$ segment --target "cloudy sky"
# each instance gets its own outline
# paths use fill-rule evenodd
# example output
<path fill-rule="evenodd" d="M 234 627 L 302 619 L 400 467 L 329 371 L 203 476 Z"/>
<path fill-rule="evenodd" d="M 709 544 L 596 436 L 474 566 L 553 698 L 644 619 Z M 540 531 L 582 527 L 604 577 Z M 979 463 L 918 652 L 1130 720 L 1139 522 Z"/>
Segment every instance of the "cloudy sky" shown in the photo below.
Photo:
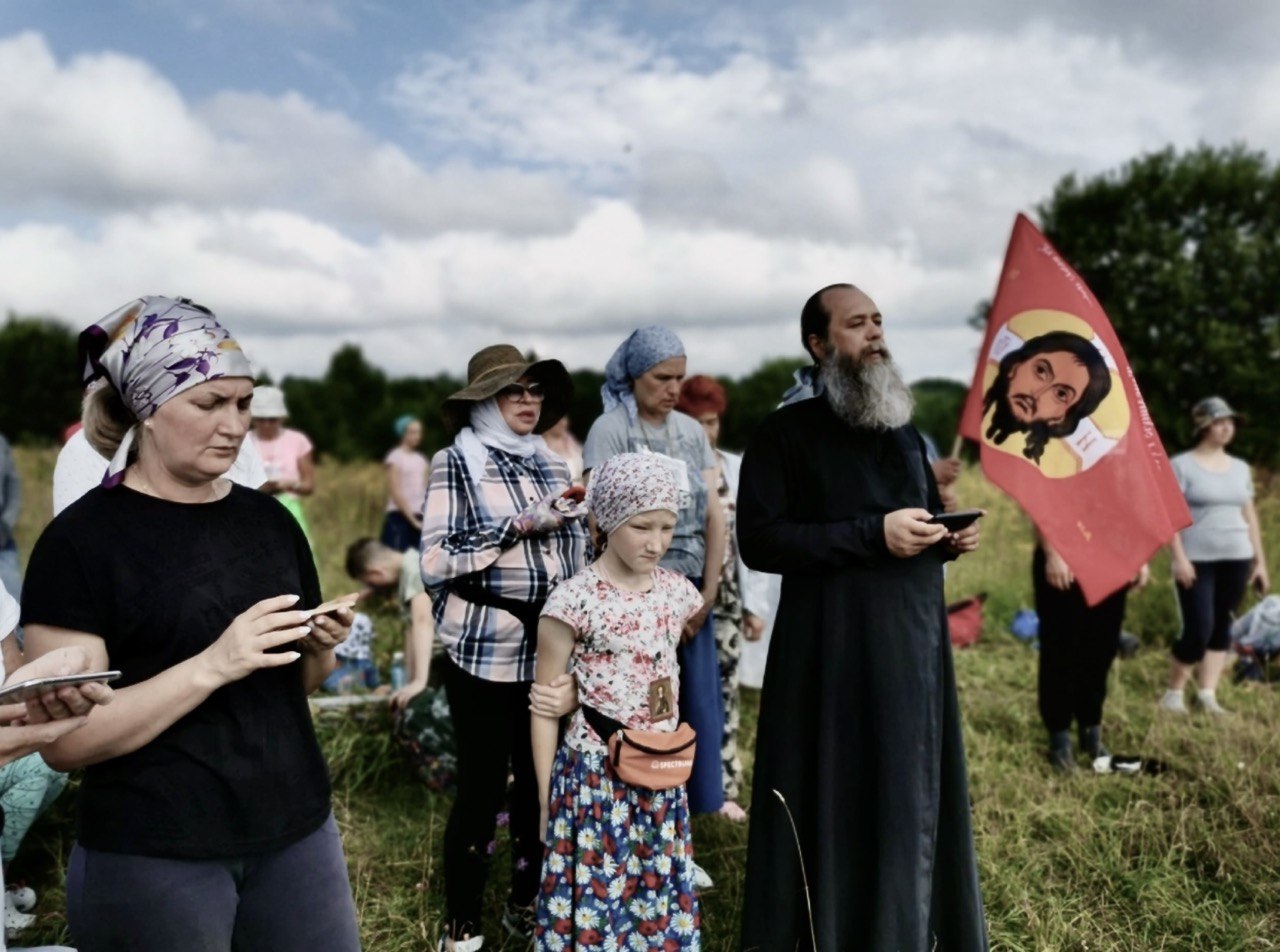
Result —
<path fill-rule="evenodd" d="M 855 280 L 877 300 L 907 375 L 969 378 L 978 342 L 963 320 L 992 289 L 1015 211 L 1032 209 L 1066 172 L 1101 173 L 1144 151 L 1241 140 L 1280 155 L 1280 5 L 1270 0 L 1044 3 L 1021 0 L 812 2 L 661 0 L 463 4 L 431 0 L 0 0 L 0 310 L 52 314 L 80 327 L 140 293 L 184 294 L 214 308 L 272 374 L 318 374 L 341 341 L 354 341 L 392 374 L 461 372 L 471 351 L 502 339 L 579 366 L 600 366 L 631 327 L 661 321 L 683 334 L 692 370 L 743 374 L 768 357 L 798 355 L 798 309 L 811 290 L 836 280 Z"/>

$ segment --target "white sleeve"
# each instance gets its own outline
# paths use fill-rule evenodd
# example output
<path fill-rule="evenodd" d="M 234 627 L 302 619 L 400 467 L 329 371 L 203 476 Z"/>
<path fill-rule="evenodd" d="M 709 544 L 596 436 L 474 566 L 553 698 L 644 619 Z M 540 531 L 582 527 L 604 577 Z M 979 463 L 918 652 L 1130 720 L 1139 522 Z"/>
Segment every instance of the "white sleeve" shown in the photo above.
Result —
<path fill-rule="evenodd" d="M 18 625 L 20 614 L 19 604 L 7 591 L 0 581 L 0 641 L 12 634 Z M 3 661 L 0 660 L 0 674 L 4 669 Z"/>
<path fill-rule="evenodd" d="M 52 494 L 53 515 L 56 515 L 101 483 L 110 462 L 91 447 L 82 428 L 72 436 L 60 451 L 54 468 Z"/>
<path fill-rule="evenodd" d="M 238 456 L 226 474 L 227 478 L 234 483 L 256 490 L 267 482 L 267 475 L 261 454 L 254 439 L 247 434 L 242 442 Z"/>

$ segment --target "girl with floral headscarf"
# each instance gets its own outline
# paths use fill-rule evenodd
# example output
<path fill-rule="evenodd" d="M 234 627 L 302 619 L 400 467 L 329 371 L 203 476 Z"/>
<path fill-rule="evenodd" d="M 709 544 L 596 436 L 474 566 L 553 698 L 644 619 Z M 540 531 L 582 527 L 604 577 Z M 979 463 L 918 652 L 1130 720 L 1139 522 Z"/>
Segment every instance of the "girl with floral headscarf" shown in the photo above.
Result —
<path fill-rule="evenodd" d="M 89 654 L 92 670 L 121 670 L 113 702 L 43 752 L 55 770 L 83 768 L 77 837 L 68 864 L 68 920 L 80 950 L 249 950 L 359 950 L 355 911 L 331 805 L 328 772 L 314 732 L 306 698 L 335 666 L 333 648 L 347 637 L 353 613 L 345 606 L 315 617 L 302 610 L 322 602 L 317 572 L 303 532 L 277 500 L 223 479 L 247 433 L 253 384 L 249 362 L 234 339 L 210 312 L 188 301 L 147 296 L 112 312 L 80 335 L 87 381 L 106 378 L 85 403 L 86 438 L 111 461 L 104 483 L 67 507 L 45 530 L 32 552 L 22 607 L 27 646 L 34 657 L 73 645 Z"/>
<path fill-rule="evenodd" d="M 655 791 L 631 786 L 617 777 L 609 764 L 603 741 L 579 708 L 557 747 L 558 718 L 535 713 L 532 732 L 546 850 L 538 901 L 535 946 L 539 951 L 572 948 L 633 948 L 626 940 L 669 950 L 699 949 L 700 911 L 695 885 L 688 800 L 684 786 Z M 682 574 L 658 566 L 674 534 L 681 495 L 670 468 L 651 454 L 625 453 L 606 460 L 593 473 L 587 502 L 597 529 L 608 540 L 600 559 L 553 590 L 543 609 L 538 631 L 536 681 L 547 686 L 568 669 L 575 679 L 580 703 L 630 729 L 673 732 L 684 717 L 679 705 L 681 671 L 676 655 L 686 620 L 703 605 L 699 590 Z M 709 739 L 715 754 L 718 735 Z"/>
<path fill-rule="evenodd" d="M 656 326 L 637 329 L 622 343 L 608 362 L 602 395 L 606 412 L 593 423 L 584 446 L 584 466 L 589 472 L 620 453 L 649 454 L 671 470 L 681 493 L 673 539 L 662 560 L 663 567 L 679 572 L 700 588 L 704 602 L 686 623 L 680 655 L 684 693 L 680 700 L 686 719 L 703 738 L 720 737 L 724 725 L 712 609 L 717 597 L 725 548 L 725 519 L 717 494 L 708 489 L 716 485 L 717 458 L 699 422 L 675 409 L 687 363 L 682 342 L 670 329 Z M 695 813 L 718 812 L 724 803 L 722 768 L 716 744 L 700 744 L 688 788 L 690 806 Z"/>

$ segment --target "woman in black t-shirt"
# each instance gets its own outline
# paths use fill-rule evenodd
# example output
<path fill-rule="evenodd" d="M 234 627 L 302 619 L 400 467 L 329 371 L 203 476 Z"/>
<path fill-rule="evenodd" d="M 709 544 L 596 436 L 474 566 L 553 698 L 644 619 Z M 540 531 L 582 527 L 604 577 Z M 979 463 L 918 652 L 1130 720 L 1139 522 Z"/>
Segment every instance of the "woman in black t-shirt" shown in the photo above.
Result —
<path fill-rule="evenodd" d="M 59 770 L 87 767 L 80 792 L 78 835 L 68 868 L 68 912 L 73 937 L 81 951 L 358 950 L 359 940 L 345 862 L 330 808 L 327 770 L 314 734 L 306 697 L 334 667 L 333 647 L 345 638 L 353 616 L 347 608 L 309 619 L 298 607 L 319 604 L 321 590 L 306 540 L 289 514 L 272 498 L 222 480 L 247 430 L 252 384 L 247 358 L 210 313 L 188 302 L 150 296 L 127 305 L 81 334 L 88 376 L 108 380 L 85 401 L 85 435 L 111 462 L 104 483 L 64 511 L 44 532 L 31 555 L 22 616 L 33 656 L 72 645 L 88 651 L 94 668 L 120 668 L 114 703 L 46 750 L 46 759 Z"/>

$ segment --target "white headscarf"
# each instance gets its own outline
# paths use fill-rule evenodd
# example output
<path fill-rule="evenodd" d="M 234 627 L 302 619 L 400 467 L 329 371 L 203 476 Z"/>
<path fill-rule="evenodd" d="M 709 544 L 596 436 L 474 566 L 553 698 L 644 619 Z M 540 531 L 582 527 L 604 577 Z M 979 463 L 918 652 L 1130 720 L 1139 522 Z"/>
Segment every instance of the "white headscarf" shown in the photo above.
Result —
<path fill-rule="evenodd" d="M 527 459 L 540 451 L 548 451 L 547 445 L 542 437 L 531 433 L 523 436 L 516 434 L 507 423 L 498 406 L 498 397 L 493 397 L 474 403 L 470 415 L 470 426 L 462 428 L 455 438 L 454 445 L 462 452 L 471 481 L 478 486 L 484 474 L 490 448 L 498 449 L 519 457 Z"/>

